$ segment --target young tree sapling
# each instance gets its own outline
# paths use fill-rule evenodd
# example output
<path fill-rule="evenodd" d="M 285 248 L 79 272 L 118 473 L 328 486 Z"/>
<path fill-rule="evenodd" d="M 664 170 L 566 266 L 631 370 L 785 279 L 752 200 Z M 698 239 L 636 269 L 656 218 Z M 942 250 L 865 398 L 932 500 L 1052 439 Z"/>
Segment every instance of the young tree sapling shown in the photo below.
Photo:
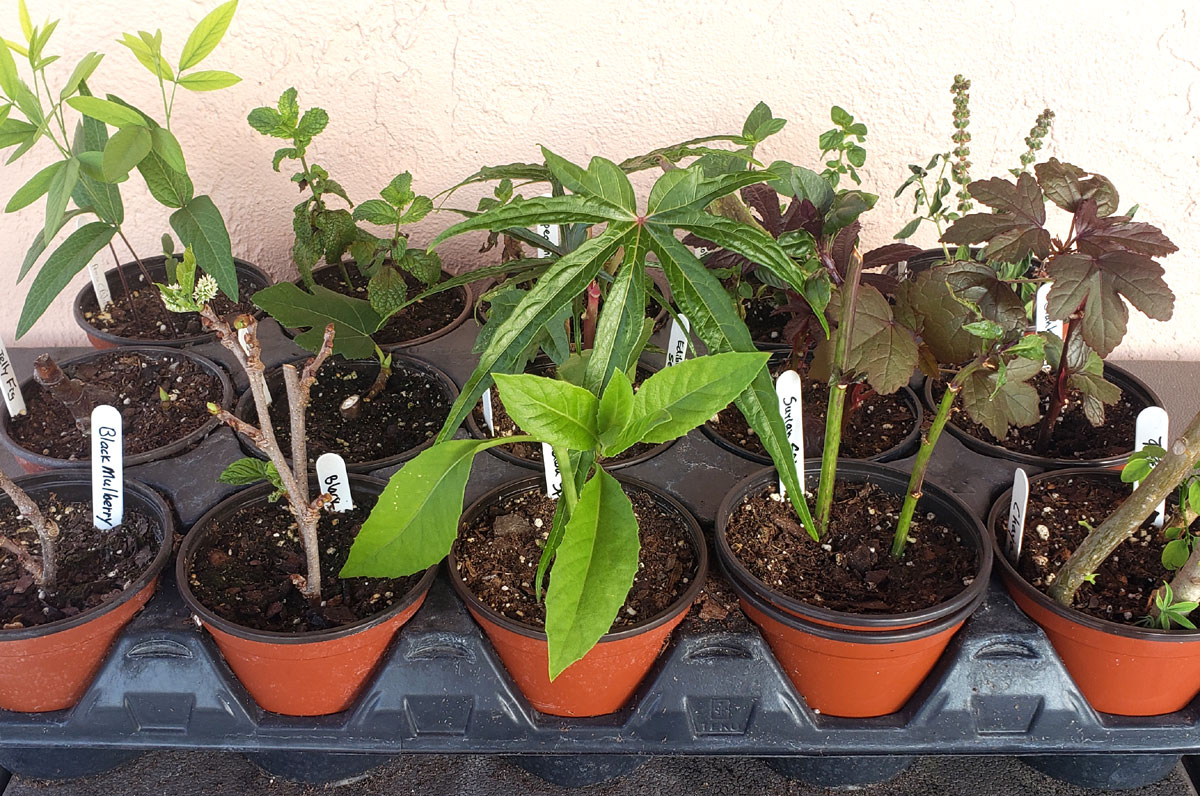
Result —
<path fill-rule="evenodd" d="M 40 556 L 33 556 L 26 547 L 4 535 L 0 535 L 0 547 L 14 555 L 22 568 L 26 570 L 38 586 L 52 593 L 57 587 L 57 571 L 56 542 L 60 533 L 57 523 L 45 516 L 28 494 L 4 473 L 0 471 L 0 487 L 12 501 L 21 516 L 34 528 L 39 540 L 41 551 Z"/>

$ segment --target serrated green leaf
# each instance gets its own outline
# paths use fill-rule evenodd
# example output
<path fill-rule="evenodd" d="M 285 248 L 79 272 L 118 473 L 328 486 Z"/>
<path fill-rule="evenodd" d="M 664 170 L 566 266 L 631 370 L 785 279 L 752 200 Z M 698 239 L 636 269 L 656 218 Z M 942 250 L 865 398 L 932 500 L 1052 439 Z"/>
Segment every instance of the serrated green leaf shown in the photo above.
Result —
<path fill-rule="evenodd" d="M 1001 375 L 998 371 L 979 369 L 970 375 L 963 386 L 961 397 L 963 407 L 972 420 L 982 425 L 999 440 L 1004 440 L 1010 426 L 1022 427 L 1031 425 L 1040 419 L 1040 401 L 1037 390 L 1026 382 L 1039 372 L 1041 363 L 1026 359 L 1016 359 L 1007 365 L 1001 384 Z"/>
<path fill-rule="evenodd" d="M 247 122 L 251 127 L 262 134 L 280 138 L 291 138 L 291 130 L 284 127 L 282 115 L 275 109 L 268 107 L 259 107 L 254 109 L 247 115 Z"/>
<path fill-rule="evenodd" d="M 381 199 L 368 199 L 355 207 L 353 211 L 353 219 L 360 221 L 366 221 L 377 225 L 392 226 L 397 222 L 398 216 L 396 209 Z"/>
<path fill-rule="evenodd" d="M 254 304 L 268 313 L 285 327 L 309 329 L 295 339 L 298 344 L 312 351 L 319 350 L 325 327 L 330 322 L 335 323 L 334 352 L 349 359 L 366 359 L 373 355 L 375 346 L 370 337 L 384 321 L 367 301 L 343 295 L 319 285 L 313 287 L 311 294 L 292 283 L 283 282 L 258 291 L 253 298 Z"/>
<path fill-rule="evenodd" d="M 392 267 L 384 267 L 369 279 L 367 290 L 369 304 L 382 320 L 388 318 L 393 314 L 403 305 L 407 296 L 407 286 L 402 274 Z"/>
<path fill-rule="evenodd" d="M 272 479 L 270 471 L 274 470 L 274 465 L 267 461 L 248 457 L 231 462 L 218 477 L 218 482 L 233 485 L 248 485 Z M 275 477 L 279 477 L 276 472 Z"/>
<path fill-rule="evenodd" d="M 577 451 L 590 451 L 598 445 L 597 417 L 598 401 L 591 392 L 581 387 L 556 379 L 526 374 L 511 374 L 495 373 L 493 377 L 497 386 L 501 400 L 510 416 L 522 430 L 539 440 Z"/>
<path fill-rule="evenodd" d="M 170 223 L 185 248 L 190 247 L 195 255 L 197 263 L 203 272 L 215 278 L 222 292 L 232 300 L 238 300 L 237 276 L 233 261 L 229 236 L 223 219 L 219 211 L 207 195 L 192 197 L 182 208 L 171 214 Z"/>
<path fill-rule="evenodd" d="M 433 205 L 432 200 L 424 196 L 416 196 L 406 210 L 399 218 L 399 224 L 406 225 L 416 223 L 426 217 L 433 209 Z"/>
<path fill-rule="evenodd" d="M 239 0 L 230 0 L 216 8 L 202 19 L 188 37 L 181 54 L 179 68 L 181 72 L 198 64 L 214 50 L 225 34 L 232 20 Z"/>
<path fill-rule="evenodd" d="M 411 189 L 412 179 L 411 173 L 405 172 L 393 178 L 386 187 L 382 189 L 381 194 L 382 198 L 397 210 L 404 208 L 416 197 Z"/>
<path fill-rule="evenodd" d="M 310 140 L 321 132 L 327 127 L 329 120 L 328 114 L 324 109 L 314 107 L 304 112 L 297 124 L 297 137 Z"/>
<path fill-rule="evenodd" d="M 200 92 L 212 91 L 227 88 L 241 82 L 241 78 L 231 72 L 216 70 L 205 70 L 191 73 L 180 77 L 177 82 L 181 86 L 191 91 Z"/>
<path fill-rule="evenodd" d="M 17 338 L 22 337 L 40 317 L 76 274 L 80 272 L 112 238 L 116 232 L 115 228 L 102 222 L 93 222 L 74 231 L 49 257 L 39 270 L 30 287 L 17 327 Z"/>

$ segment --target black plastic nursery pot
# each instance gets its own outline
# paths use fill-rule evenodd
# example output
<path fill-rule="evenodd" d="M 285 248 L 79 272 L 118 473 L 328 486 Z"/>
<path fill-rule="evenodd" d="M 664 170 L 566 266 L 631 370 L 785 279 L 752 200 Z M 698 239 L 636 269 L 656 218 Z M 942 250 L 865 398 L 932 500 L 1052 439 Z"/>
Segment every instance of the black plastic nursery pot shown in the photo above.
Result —
<path fill-rule="evenodd" d="M 950 420 L 944 429 L 970 449 L 983 455 L 1007 460 L 1025 466 L 1048 470 L 1055 469 L 1087 467 L 1094 468 L 1121 468 L 1133 451 L 1133 442 L 1131 438 L 1129 451 L 1118 455 L 1092 459 L 1081 459 L 1046 457 L 1011 450 L 975 437 Z M 1139 378 L 1116 365 L 1104 363 L 1104 378 L 1121 388 L 1124 395 L 1145 406 L 1162 406 L 1162 402 L 1154 391 Z M 937 403 L 933 396 L 933 382 L 926 377 L 922 390 L 926 406 L 936 410 Z"/>
<path fill-rule="evenodd" d="M 892 462 L 912 455 L 919 445 L 921 429 L 924 415 L 922 405 L 915 392 L 907 386 L 903 386 L 897 393 L 912 412 L 914 416 L 912 427 L 900 442 L 864 460 L 879 463 Z M 768 466 L 773 464 L 771 458 L 764 453 L 749 450 L 724 436 L 712 427 L 709 422 L 700 426 L 701 432 L 718 446 L 752 462 Z"/>
<path fill-rule="evenodd" d="M 683 594 L 660 613 L 630 627 L 604 634 L 584 657 L 567 668 L 554 681 L 549 680 L 547 635 L 543 630 L 507 618 L 479 599 L 460 576 L 457 548 L 448 557 L 448 572 L 454 589 L 491 640 L 496 652 L 526 697 L 537 710 L 550 715 L 582 717 L 612 713 L 626 704 L 699 594 L 707 574 L 707 546 L 697 521 L 678 501 L 648 483 L 623 476 L 617 477 L 625 488 L 649 493 L 658 505 L 676 517 L 685 526 L 696 560 L 697 571 Z M 508 497 L 544 488 L 542 478 L 532 477 L 502 485 L 486 493 L 464 511 L 459 528 L 467 527 L 489 506 Z"/>
<path fill-rule="evenodd" d="M 73 307 L 73 313 L 76 323 L 85 332 L 94 349 L 107 349 L 122 346 L 151 345 L 165 347 L 183 347 L 202 344 L 215 340 L 215 332 L 200 331 L 176 337 L 167 335 L 145 338 L 125 337 L 106 331 L 88 318 L 100 310 L 92 284 L 88 282 L 77 295 Z M 109 269 L 104 276 L 115 302 L 124 297 L 126 283 L 131 291 L 153 290 L 152 286 L 146 284 L 140 268 L 135 261 Z M 234 264 L 239 283 L 239 301 L 244 302 L 255 292 L 272 284 L 269 276 L 256 266 L 234 257 Z M 160 283 L 167 283 L 164 255 L 142 260 L 151 278 Z M 258 319 L 264 315 L 261 309 L 253 312 Z M 176 316 L 177 323 L 184 316 Z M 158 313 L 167 313 L 164 307 Z"/>
<path fill-rule="evenodd" d="M 812 605 L 785 595 L 751 573 L 732 548 L 727 537 L 729 519 L 745 500 L 777 481 L 776 471 L 770 467 L 744 479 L 728 493 L 718 512 L 715 543 L 718 559 L 741 599 L 744 610 L 765 634 L 775 653 L 810 706 L 826 714 L 849 717 L 882 716 L 899 710 L 919 687 L 962 624 L 986 594 L 993 554 L 979 522 L 959 500 L 927 480 L 917 507 L 918 516 L 930 512 L 956 532 L 964 545 L 976 550 L 976 570 L 969 584 L 951 598 L 921 611 L 888 614 L 856 614 Z M 905 494 L 909 474 L 873 463 L 839 459 L 837 472 L 839 481 L 871 483 L 892 494 Z M 819 472 L 820 460 L 808 460 L 805 471 Z"/>
<path fill-rule="evenodd" d="M 404 372 L 419 374 L 428 378 L 438 386 L 447 411 L 459 394 L 457 386 L 447 374 L 430 363 L 416 357 L 397 353 L 392 355 L 393 381 Z M 349 450 L 344 455 L 348 472 L 365 474 L 377 470 L 395 466 L 411 459 L 432 445 L 435 437 L 431 436 L 423 442 L 407 449 L 372 459 L 354 460 Z M 317 375 L 317 385 L 328 383 L 332 369 L 336 367 L 344 372 L 359 374 L 360 381 L 370 385 L 378 372 L 379 366 L 375 360 L 363 360 L 349 361 L 336 358 L 326 362 Z M 247 389 L 238 399 L 235 412 L 238 417 L 257 426 L 258 418 L 252 393 Z M 282 366 L 271 369 L 266 375 L 267 385 L 273 399 L 284 400 L 286 395 Z M 266 454 L 244 435 L 239 433 L 238 438 L 246 453 L 265 460 Z M 299 367 L 311 357 L 299 357 L 291 362 Z M 429 428 L 435 434 L 441 428 L 442 420 Z M 309 453 L 315 459 L 315 454 L 310 444 Z M 285 455 L 289 451 L 285 445 Z"/>
<path fill-rule="evenodd" d="M 219 383 L 220 395 L 209 396 L 209 401 L 227 410 L 233 405 L 234 391 L 229 376 L 223 368 L 210 360 L 185 349 L 143 346 L 123 346 L 118 350 L 121 355 L 137 355 L 150 362 L 190 361 L 212 376 Z M 85 465 L 88 459 L 62 459 L 24 448 L 13 437 L 13 419 L 6 413 L 0 413 L 0 444 L 15 457 L 24 470 L 31 473 Z M 208 417 L 202 424 L 171 442 L 146 451 L 124 455 L 124 467 L 129 468 L 178 456 L 195 447 L 222 423 L 217 417 Z M 67 377 L 73 377 L 77 368 L 113 354 L 119 349 L 108 349 L 83 354 L 58 363 Z M 27 397 L 43 389 L 30 377 L 21 383 L 22 393 Z M 128 440 L 128 428 L 125 433 Z"/>
<path fill-rule="evenodd" d="M 124 486 L 126 512 L 136 509 L 154 523 L 158 549 L 147 567 L 117 595 L 97 606 L 56 621 L 30 627 L 0 630 L 0 708 L 11 711 L 42 712 L 62 710 L 74 706 L 90 686 L 120 630 L 139 612 L 155 592 L 158 578 L 171 556 L 174 537 L 174 523 L 171 510 L 164 499 L 151 488 L 137 481 L 125 479 Z M 61 470 L 18 478 L 15 482 L 35 500 L 52 493 L 65 502 L 90 502 L 92 497 L 91 477 L 88 472 Z M 0 494 L 0 503 L 11 503 L 7 496 Z"/>
<path fill-rule="evenodd" d="M 196 522 L 181 544 L 176 563 L 176 583 L 187 607 L 212 636 L 234 673 L 259 705 L 272 712 L 296 716 L 316 716 L 341 712 L 351 706 L 370 678 L 397 632 L 420 608 L 436 575 L 437 566 L 430 567 L 415 585 L 387 609 L 373 616 L 326 630 L 298 633 L 273 632 L 248 628 L 222 618 L 199 601 L 191 587 L 192 561 L 215 521 L 228 518 L 244 508 L 267 505 L 274 486 L 261 483 L 224 499 Z M 349 476 L 354 493 L 379 496 L 386 482 L 361 475 Z M 310 485 L 317 488 L 315 478 Z"/>
<path fill-rule="evenodd" d="M 1043 628 L 1070 674 L 1091 705 L 1101 712 L 1131 716 L 1152 716 L 1180 711 L 1200 695 L 1200 631 L 1151 629 L 1112 622 L 1061 605 L 1024 579 L 1000 548 L 998 538 L 1004 534 L 1012 497 L 1011 488 L 996 501 L 987 521 L 1004 584 L 1019 607 Z M 1046 480 L 1083 479 L 1119 481 L 1119 474 L 1084 468 L 1070 468 L 1029 477 L 1031 494 Z"/>

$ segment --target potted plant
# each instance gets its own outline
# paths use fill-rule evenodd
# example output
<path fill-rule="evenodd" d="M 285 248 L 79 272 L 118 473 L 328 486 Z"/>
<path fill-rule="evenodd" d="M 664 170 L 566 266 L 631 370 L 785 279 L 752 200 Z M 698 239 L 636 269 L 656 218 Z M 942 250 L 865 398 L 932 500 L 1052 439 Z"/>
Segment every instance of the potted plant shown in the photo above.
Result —
<path fill-rule="evenodd" d="M 308 150 L 316 136 L 326 128 L 330 117 L 321 107 L 301 112 L 295 87 L 284 91 L 274 108 L 266 106 L 252 110 L 247 121 L 258 133 L 290 143 L 275 152 L 272 165 L 276 173 L 285 159 L 297 161 L 301 170 L 291 178 L 306 195 L 293 211 L 294 242 L 292 256 L 302 288 L 317 300 L 307 304 L 327 308 L 330 318 L 345 326 L 347 313 L 364 314 L 361 323 L 378 322 L 369 332 L 376 333 L 382 363 L 384 351 L 423 344 L 454 330 L 467 316 L 471 304 L 469 292 L 460 284 L 431 294 L 425 289 L 448 277 L 436 253 L 410 248 L 402 227 L 418 222 L 434 209 L 432 200 L 411 191 L 412 177 L 406 172 L 392 179 L 376 199 L 369 199 L 355 207 L 342 186 L 320 165 L 308 162 Z M 297 284 L 281 284 L 255 298 L 257 305 L 269 311 L 306 302 Z M 390 228 L 390 234 L 382 239 L 361 226 L 363 222 Z M 315 327 L 309 338 L 319 339 L 325 322 L 302 324 Z M 348 207 L 330 207 L 334 198 L 340 199 Z M 353 257 L 354 270 L 347 269 L 346 255 Z M 413 293 L 420 294 L 414 302 L 405 300 Z M 367 302 L 374 314 L 362 313 Z M 313 269 L 323 259 L 327 265 Z"/>
<path fill-rule="evenodd" d="M 171 556 L 174 529 L 171 509 L 155 491 L 137 481 L 124 480 L 124 511 L 120 523 L 102 530 L 93 520 L 91 477 L 85 472 L 60 471 L 13 480 L 0 472 L 0 487 L 8 498 L 0 506 L 0 592 L 4 597 L 0 634 L 0 707 L 13 711 L 38 712 L 61 710 L 75 706 L 93 680 L 118 633 L 155 593 L 158 576 Z"/>
<path fill-rule="evenodd" d="M 213 415 L 250 438 L 269 460 L 243 459 L 230 464 L 220 479 L 230 484 L 266 482 L 228 497 L 200 518 L 183 541 L 175 570 L 183 599 L 210 632 L 235 673 L 262 708 L 287 715 L 321 715 L 345 710 L 356 697 L 400 626 L 417 611 L 434 577 L 434 567 L 412 578 L 346 581 L 336 574 L 382 483 L 362 476 L 317 483 L 309 478 L 305 411 L 319 368 L 333 351 L 334 326 L 327 326 L 320 351 L 299 370 L 292 363 L 282 367 L 290 411 L 290 462 L 278 442 L 268 409 L 268 392 L 254 317 L 240 314 L 230 322 L 217 316 L 208 304 L 215 292 L 215 283 L 206 275 L 197 280 L 194 261 L 186 251 L 177 284 L 160 287 L 170 310 L 197 312 L 246 371 L 257 410 L 257 427 L 214 404 L 208 406 Z M 343 508 L 335 513 L 322 510 L 330 505 Z"/>
<path fill-rule="evenodd" d="M 158 79 L 164 103 L 163 124 L 114 95 L 93 96 L 87 84 L 104 56 L 95 52 L 84 56 L 57 92 L 34 91 L 19 77 L 12 48 L 28 59 L 33 83 L 48 86 L 46 69 L 58 57 L 45 52 L 58 21 L 33 28 L 21 2 L 25 45 L 0 44 L 0 89 L 6 101 L 4 145 L 17 147 L 9 161 L 25 156 L 44 138 L 57 150 L 57 157 L 14 194 L 4 209 L 13 213 L 45 197 L 46 221 L 42 233 L 32 242 L 19 274 L 21 280 L 37 267 L 17 327 L 18 338 L 26 333 L 73 278 L 106 246 L 120 262 L 111 243 L 118 237 L 136 261 L 105 276 L 118 298 L 101 308 L 94 292 L 82 291 L 75 315 L 97 348 L 150 339 L 175 346 L 199 341 L 196 318 L 177 320 L 164 311 L 150 283 L 165 276 L 166 262 L 143 260 L 132 248 L 124 230 L 124 209 L 119 186 L 137 168 L 153 198 L 172 210 L 171 225 L 186 247 L 191 246 L 203 268 L 213 274 L 232 307 L 238 301 L 240 281 L 252 289 L 266 284 L 266 277 L 251 266 L 236 268 L 222 215 L 207 195 L 195 196 L 182 149 L 171 128 L 175 91 L 180 86 L 192 91 L 209 91 L 235 84 L 240 79 L 227 72 L 195 69 L 217 46 L 236 10 L 237 0 L 229 0 L 201 20 L 184 45 L 175 69 L 162 54 L 162 33 L 126 34 L 122 42 Z M 60 230 L 74 218 L 78 228 L 38 265 Z M 66 122 L 71 110 L 81 114 L 71 133 Z M 117 129 L 110 137 L 107 125 Z"/>

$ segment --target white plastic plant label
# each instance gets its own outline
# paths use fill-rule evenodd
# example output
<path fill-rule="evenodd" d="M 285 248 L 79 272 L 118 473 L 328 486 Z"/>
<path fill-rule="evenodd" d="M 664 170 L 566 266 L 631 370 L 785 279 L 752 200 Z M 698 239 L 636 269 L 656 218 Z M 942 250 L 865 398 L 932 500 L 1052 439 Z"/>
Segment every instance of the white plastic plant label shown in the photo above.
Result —
<path fill-rule="evenodd" d="M 534 232 L 549 241 L 556 246 L 561 245 L 561 226 L 550 224 L 539 224 L 534 228 Z M 535 250 L 535 257 L 549 257 L 552 253 L 547 250 L 539 248 Z M 540 195 L 543 197 L 552 197 L 551 193 L 547 193 Z"/>
<path fill-rule="evenodd" d="M 92 506 L 94 527 L 101 530 L 108 530 L 119 526 L 123 520 L 123 418 L 117 409 L 108 405 L 99 405 L 93 411 L 90 418 L 91 440 Z"/>
<path fill-rule="evenodd" d="M 484 420 L 489 436 L 495 436 L 495 431 L 493 410 L 492 403 L 492 391 L 490 387 L 485 389 L 481 397 L 481 407 Z"/>
<path fill-rule="evenodd" d="M 559 469 L 557 460 L 554 455 L 553 448 L 547 443 L 542 443 L 542 454 L 544 465 L 547 496 L 554 499 L 560 497 L 562 490 L 562 475 Z"/>
<path fill-rule="evenodd" d="M 354 504 L 350 487 L 350 483 L 344 459 L 336 453 L 327 452 L 318 457 L 316 464 L 318 482 L 323 493 L 331 495 L 333 499 L 326 506 L 329 510 L 338 513 L 353 510 Z"/>
<path fill-rule="evenodd" d="M 1135 451 L 1141 451 L 1148 445 L 1154 445 L 1165 449 L 1169 430 L 1168 415 L 1164 408 L 1156 406 L 1144 408 L 1137 416 L 1135 426 Z M 1161 529 L 1164 524 L 1166 506 L 1165 501 L 1159 505 L 1154 523 L 1154 527 Z M 1140 484 L 1135 482 L 1135 488 Z"/>
<path fill-rule="evenodd" d="M 686 358 L 688 337 L 690 330 L 690 323 L 685 315 L 680 314 L 677 318 L 672 320 L 669 336 L 669 341 L 665 359 L 665 366 L 669 367 L 680 363 Z"/>
<path fill-rule="evenodd" d="M 238 330 L 238 340 L 243 350 L 247 357 L 251 356 L 251 349 L 248 340 L 249 328 L 242 328 Z M 264 382 L 263 387 L 267 405 L 270 406 L 273 400 L 270 391 L 269 386 Z"/>
<path fill-rule="evenodd" d="M 1010 560 L 1015 566 L 1019 560 L 1023 539 L 1029 493 L 1029 481 L 1027 475 L 1023 469 L 1019 468 L 1015 471 L 1007 527 L 1006 551 Z"/>
<path fill-rule="evenodd" d="M 791 448 L 795 470 L 798 479 L 803 483 L 804 475 L 804 450 L 802 412 L 802 381 L 796 370 L 787 370 L 776 379 L 776 387 L 780 413 L 783 419 L 788 441 Z M 781 496 L 786 495 L 784 480 L 779 479 L 779 492 Z"/>
<path fill-rule="evenodd" d="M 1048 309 L 1048 295 L 1052 285 L 1046 282 L 1037 289 L 1035 300 L 1035 331 L 1040 332 L 1047 331 L 1056 335 L 1061 339 L 1064 337 L 1064 322 L 1060 320 L 1050 320 Z"/>
<path fill-rule="evenodd" d="M 102 310 L 112 303 L 111 291 L 101 267 L 93 261 L 88 263 L 87 269 L 97 301 L 97 306 Z M 76 219 L 75 229 L 80 229 L 84 223 L 83 218 Z"/>
<path fill-rule="evenodd" d="M 10 417 L 26 414 L 26 405 L 20 389 L 20 384 L 10 357 L 4 345 L 0 339 L 0 390 L 3 394 L 5 404 Z"/>

